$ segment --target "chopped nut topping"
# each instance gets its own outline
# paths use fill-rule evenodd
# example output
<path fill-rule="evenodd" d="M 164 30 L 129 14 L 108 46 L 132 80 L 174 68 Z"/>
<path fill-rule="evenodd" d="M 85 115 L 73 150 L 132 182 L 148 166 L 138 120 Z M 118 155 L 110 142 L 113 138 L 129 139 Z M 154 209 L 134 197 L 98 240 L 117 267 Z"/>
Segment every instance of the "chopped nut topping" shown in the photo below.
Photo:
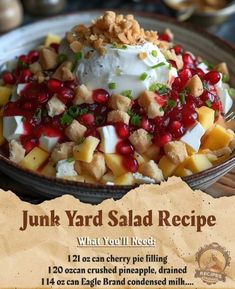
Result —
<path fill-rule="evenodd" d="M 94 48 L 101 54 L 105 53 L 104 45 L 113 43 L 129 45 L 134 45 L 144 43 L 145 41 L 149 41 L 155 44 L 157 43 L 157 33 L 154 31 L 146 31 L 140 27 L 139 23 L 135 20 L 133 15 L 118 15 L 114 12 L 108 11 L 104 13 L 104 15 L 93 21 L 91 25 L 88 27 L 82 24 L 74 27 L 71 32 L 66 34 L 66 38 L 69 44 L 71 49 L 75 52 L 81 51 L 83 46 L 89 46 Z"/>

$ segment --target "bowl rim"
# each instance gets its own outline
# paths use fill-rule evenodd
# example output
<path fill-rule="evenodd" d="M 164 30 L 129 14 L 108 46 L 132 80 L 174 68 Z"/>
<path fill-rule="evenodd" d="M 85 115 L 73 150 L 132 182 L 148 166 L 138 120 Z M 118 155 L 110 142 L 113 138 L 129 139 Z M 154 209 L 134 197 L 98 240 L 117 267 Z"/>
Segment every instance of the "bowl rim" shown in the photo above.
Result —
<path fill-rule="evenodd" d="M 223 39 L 199 27 L 195 27 L 190 23 L 181 23 L 177 22 L 174 18 L 159 14 L 151 12 L 141 12 L 132 10 L 112 9 L 112 11 L 125 14 L 130 13 L 134 14 L 136 16 L 152 19 L 156 19 L 162 22 L 167 24 L 167 22 L 191 31 L 194 33 L 201 34 L 205 37 L 209 37 L 210 41 L 211 41 L 219 46 L 230 54 L 235 54 L 235 46 Z M 43 175 L 38 172 L 23 168 L 18 164 L 11 161 L 0 153 L 0 162 L 2 162 L 9 166 L 11 166 L 17 170 L 21 173 L 30 177 L 30 174 L 33 178 L 37 178 L 59 185 L 66 185 L 72 187 L 78 186 L 80 187 L 93 189 L 114 190 L 120 189 L 125 190 L 129 190 L 134 188 L 139 185 L 125 185 L 121 186 L 117 185 L 106 185 L 86 183 L 80 182 Z M 41 22 L 46 22 L 50 19 L 60 19 L 66 16 L 76 15 L 90 13 L 101 13 L 110 9 L 87 9 L 72 13 L 66 13 L 55 16 L 48 17 L 20 27 L 19 28 L 9 32 L 2 36 L 0 38 L 7 37 L 11 34 L 23 28 L 27 30 L 27 27 L 32 26 Z M 233 153 L 227 160 L 208 169 L 198 173 L 188 176 L 182 178 L 184 181 L 189 182 L 195 178 L 200 179 L 217 171 L 217 169 L 223 169 L 232 164 L 235 166 L 235 153 Z"/>

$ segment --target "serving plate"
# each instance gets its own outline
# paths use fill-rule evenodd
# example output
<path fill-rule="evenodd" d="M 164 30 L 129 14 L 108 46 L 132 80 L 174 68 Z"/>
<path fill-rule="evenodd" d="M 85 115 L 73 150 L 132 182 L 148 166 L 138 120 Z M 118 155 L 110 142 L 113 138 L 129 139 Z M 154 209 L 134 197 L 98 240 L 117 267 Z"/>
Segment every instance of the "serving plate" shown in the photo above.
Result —
<path fill-rule="evenodd" d="M 0 154 L 0 170 L 15 180 L 23 184 L 36 194 L 39 194 L 48 198 L 56 197 L 66 193 L 74 195 L 82 201 L 92 203 L 98 203 L 107 198 L 119 199 L 134 186 L 107 186 L 78 183 L 70 181 L 46 177 L 30 171 L 21 169 L 18 165 L 13 163 Z M 196 31 L 191 26 L 178 24 L 174 20 L 153 14 L 145 14 L 141 13 L 136 15 L 138 20 L 145 29 L 162 31 L 166 28 L 170 28 L 175 33 L 176 42 L 181 44 L 188 50 L 204 58 L 213 63 L 218 63 L 224 60 L 229 66 L 232 86 L 235 86 L 235 49 L 231 46 L 218 38 L 203 31 Z M 38 45 L 42 43 L 45 37 L 49 32 L 58 34 L 62 36 L 72 27 L 79 23 L 88 24 L 93 19 L 100 15 L 103 11 L 90 11 L 69 15 L 65 15 L 38 22 L 18 29 L 5 35 L 0 38 L 0 65 L 9 60 L 34 48 Z M 188 177 L 182 178 L 194 189 L 205 189 L 215 182 L 222 176 L 231 170 L 235 165 L 235 154 L 234 154 L 224 163 L 202 172 Z"/>

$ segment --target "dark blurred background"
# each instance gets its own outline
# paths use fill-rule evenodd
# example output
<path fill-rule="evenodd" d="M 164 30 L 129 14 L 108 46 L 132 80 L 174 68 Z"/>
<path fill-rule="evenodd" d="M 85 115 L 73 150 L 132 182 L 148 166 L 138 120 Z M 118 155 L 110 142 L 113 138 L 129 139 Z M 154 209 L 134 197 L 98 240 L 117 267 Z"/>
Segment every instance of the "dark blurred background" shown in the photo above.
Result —
<path fill-rule="evenodd" d="M 231 43 L 235 44 L 235 1 L 217 0 L 182 0 L 182 1 L 196 4 L 200 3 L 219 6 L 212 11 L 211 7 L 202 6 L 204 10 L 195 11 L 195 5 L 189 5 L 186 9 L 180 10 L 175 8 L 174 4 L 179 2 L 179 0 L 147 0 L 143 1 L 139 0 L 108 0 L 104 1 L 100 0 L 24 0 L 0 0 L 0 29 L 1 33 L 4 33 L 19 26 L 31 23 L 43 18 L 66 13 L 77 12 L 88 9 L 118 9 L 149 12 L 174 17 L 181 20 L 186 20 L 192 22 L 195 26 L 200 26 L 207 29 L 211 32 L 225 39 Z"/>

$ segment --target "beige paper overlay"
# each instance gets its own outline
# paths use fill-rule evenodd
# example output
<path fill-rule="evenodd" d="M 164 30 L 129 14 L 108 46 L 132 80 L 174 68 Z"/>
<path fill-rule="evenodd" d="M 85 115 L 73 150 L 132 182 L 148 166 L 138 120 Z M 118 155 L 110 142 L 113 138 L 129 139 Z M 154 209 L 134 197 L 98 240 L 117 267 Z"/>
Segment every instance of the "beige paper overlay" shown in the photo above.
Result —
<path fill-rule="evenodd" d="M 68 263 L 66 259 L 68 254 L 78 254 L 86 256 L 106 256 L 110 254 L 122 256 L 131 256 L 145 254 L 151 254 L 168 255 L 169 266 L 183 267 L 187 264 L 188 274 L 184 278 L 188 282 L 193 282 L 195 286 L 187 286 L 187 288 L 235 288 L 235 197 L 226 197 L 215 199 L 200 191 L 192 191 L 181 179 L 173 177 L 169 181 L 164 183 L 160 186 L 156 185 L 144 185 L 130 192 L 119 201 L 107 200 L 96 206 L 82 203 L 73 197 L 66 195 L 57 199 L 45 202 L 40 205 L 32 205 L 21 201 L 11 192 L 0 191 L 0 288 L 40 288 L 41 278 L 54 277 L 64 279 L 77 279 L 75 275 L 48 275 L 48 266 L 53 265 L 68 267 L 90 267 L 88 263 L 78 264 Z M 107 225 L 107 212 L 115 208 L 121 213 L 125 213 L 132 208 L 136 214 L 143 214 L 152 209 L 156 217 L 158 210 L 169 210 L 172 215 L 176 214 L 181 215 L 190 214 L 191 210 L 195 210 L 196 214 L 213 215 L 217 216 L 217 226 L 204 228 L 202 233 L 196 232 L 194 227 L 157 227 L 157 220 L 154 220 L 155 225 L 151 227 L 111 227 Z M 197 267 L 195 256 L 200 247 L 207 245 L 215 241 L 230 251 L 231 263 L 226 270 L 226 282 L 219 282 L 214 285 L 207 285 L 198 278 L 193 278 Z M 77 248 L 77 240 L 78 236 L 87 236 L 94 238 L 107 236 L 111 238 L 116 238 L 122 236 L 136 236 L 142 238 L 154 237 L 157 241 L 156 248 L 95 248 Z M 61 227 L 32 227 L 23 232 L 18 230 L 22 223 L 22 210 L 27 210 L 32 214 L 48 214 L 50 210 L 54 210 L 61 218 Z M 104 214 L 104 225 L 100 227 L 68 227 L 68 222 L 64 210 L 77 210 L 82 214 L 93 214 L 102 209 Z M 98 267 L 117 265 L 121 267 L 120 263 L 106 264 L 97 263 Z M 151 266 L 159 266 L 159 263 L 150 263 Z M 114 279 L 119 278 L 109 274 L 109 278 Z M 59 288 L 76 288 L 74 287 L 60 286 Z M 147 288 L 157 288 L 157 286 L 148 286 Z M 142 264 L 137 267 L 147 266 Z M 97 266 L 93 262 L 92 267 Z M 181 288 L 179 285 L 173 288 Z M 126 279 L 131 278 L 126 275 Z M 86 276 L 91 278 L 96 276 Z"/>

